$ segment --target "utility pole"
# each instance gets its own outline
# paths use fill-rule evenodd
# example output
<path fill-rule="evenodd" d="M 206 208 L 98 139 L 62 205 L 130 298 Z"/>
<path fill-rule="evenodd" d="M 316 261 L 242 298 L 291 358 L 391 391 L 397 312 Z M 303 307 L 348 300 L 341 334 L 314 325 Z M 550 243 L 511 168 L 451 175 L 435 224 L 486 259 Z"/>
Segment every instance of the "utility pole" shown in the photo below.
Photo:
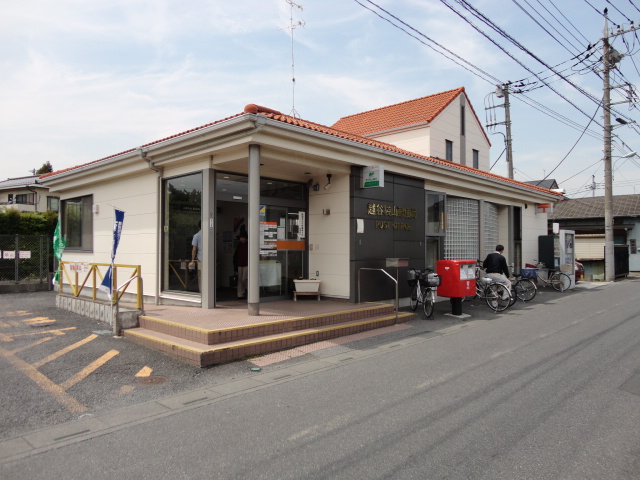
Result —
<path fill-rule="evenodd" d="M 608 24 L 607 9 L 604 10 L 603 57 L 603 104 L 604 126 L 604 205 L 605 239 L 605 281 L 614 281 L 615 277 L 614 244 L 613 223 L 612 163 L 611 154 L 611 120 L 610 109 L 611 105 L 610 94 L 610 69 L 613 68 L 610 56 L 611 51 L 608 34 Z"/>
<path fill-rule="evenodd" d="M 609 39 L 638 29 L 631 23 L 630 28 L 626 30 L 619 26 L 616 31 L 608 32 L 608 9 L 604 8 L 603 50 L 602 60 L 603 64 L 603 95 L 604 151 L 604 194 L 605 250 L 605 281 L 615 281 L 614 222 L 613 205 L 612 165 L 611 144 L 612 136 L 611 113 L 610 109 L 613 104 L 626 103 L 630 100 L 612 103 L 610 96 L 611 89 L 610 82 L 610 71 L 616 68 L 615 64 L 621 60 L 622 55 L 610 46 Z"/>
<path fill-rule="evenodd" d="M 512 143 L 511 130 L 509 90 L 511 83 L 506 83 L 498 86 L 494 94 L 499 98 L 504 98 L 504 102 L 502 105 L 498 105 L 491 107 L 487 107 L 487 110 L 492 108 L 503 107 L 505 108 L 505 122 L 494 122 L 486 125 L 488 127 L 504 124 L 506 128 L 505 144 L 506 154 L 506 159 L 508 166 L 508 177 L 512 179 L 514 178 L 513 166 Z"/>

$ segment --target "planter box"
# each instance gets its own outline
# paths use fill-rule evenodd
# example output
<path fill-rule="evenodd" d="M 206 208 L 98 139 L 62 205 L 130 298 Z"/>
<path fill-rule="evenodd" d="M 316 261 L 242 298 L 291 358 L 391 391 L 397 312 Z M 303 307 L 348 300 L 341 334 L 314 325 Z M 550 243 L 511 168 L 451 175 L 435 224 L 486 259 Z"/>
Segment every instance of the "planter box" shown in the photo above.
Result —
<path fill-rule="evenodd" d="M 294 280 L 296 292 L 305 293 L 315 293 L 319 291 L 320 280 Z"/>

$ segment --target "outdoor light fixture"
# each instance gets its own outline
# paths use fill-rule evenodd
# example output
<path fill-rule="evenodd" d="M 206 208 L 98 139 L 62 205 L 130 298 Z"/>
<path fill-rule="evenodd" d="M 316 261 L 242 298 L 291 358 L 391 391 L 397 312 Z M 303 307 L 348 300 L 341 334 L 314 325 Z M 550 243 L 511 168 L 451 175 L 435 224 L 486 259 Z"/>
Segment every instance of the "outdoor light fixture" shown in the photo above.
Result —
<path fill-rule="evenodd" d="M 326 191 L 327 190 L 331 187 L 331 180 L 332 174 L 327 174 L 328 183 L 323 187 Z"/>

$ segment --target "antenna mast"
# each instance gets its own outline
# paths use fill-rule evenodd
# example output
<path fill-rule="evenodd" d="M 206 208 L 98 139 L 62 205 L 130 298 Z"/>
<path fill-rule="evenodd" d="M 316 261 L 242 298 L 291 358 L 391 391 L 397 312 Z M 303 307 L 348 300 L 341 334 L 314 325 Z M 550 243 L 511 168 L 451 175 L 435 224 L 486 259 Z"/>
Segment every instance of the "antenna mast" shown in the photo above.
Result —
<path fill-rule="evenodd" d="M 292 84 L 292 108 L 290 115 L 297 118 L 301 118 L 295 108 L 295 72 L 294 49 L 294 30 L 299 27 L 304 27 L 305 23 L 302 19 L 295 22 L 294 23 L 293 16 L 294 9 L 301 11 L 303 10 L 302 6 L 295 3 L 291 0 L 285 0 L 290 6 L 290 24 L 282 29 L 290 30 L 291 34 L 291 50 Z"/>

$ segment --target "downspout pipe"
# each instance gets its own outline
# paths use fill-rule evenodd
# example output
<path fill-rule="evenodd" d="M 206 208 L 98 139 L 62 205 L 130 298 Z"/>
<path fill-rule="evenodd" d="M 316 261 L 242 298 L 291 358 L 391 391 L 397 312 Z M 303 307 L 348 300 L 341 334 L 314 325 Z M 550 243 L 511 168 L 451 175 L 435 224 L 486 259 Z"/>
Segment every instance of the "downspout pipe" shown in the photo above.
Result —
<path fill-rule="evenodd" d="M 162 266 L 161 262 L 162 234 L 163 229 L 159 227 L 162 225 L 162 201 L 161 197 L 162 185 L 162 168 L 154 166 L 152 159 L 148 157 L 148 152 L 142 147 L 138 147 L 137 152 L 140 157 L 147 165 L 149 169 L 157 173 L 157 218 L 156 216 L 157 226 L 156 231 L 158 232 L 157 239 L 157 246 L 156 246 L 158 254 L 156 257 L 156 277 L 154 297 L 154 304 L 157 305 L 160 303 L 160 286 L 161 276 L 160 274 Z M 141 293 L 144 299 L 144 292 Z"/>
<path fill-rule="evenodd" d="M 37 191 L 32 189 L 31 187 L 27 185 L 26 188 L 29 191 L 33 193 L 34 193 L 34 202 L 35 212 L 38 212 L 38 205 L 39 201 L 38 197 L 38 193 Z"/>

